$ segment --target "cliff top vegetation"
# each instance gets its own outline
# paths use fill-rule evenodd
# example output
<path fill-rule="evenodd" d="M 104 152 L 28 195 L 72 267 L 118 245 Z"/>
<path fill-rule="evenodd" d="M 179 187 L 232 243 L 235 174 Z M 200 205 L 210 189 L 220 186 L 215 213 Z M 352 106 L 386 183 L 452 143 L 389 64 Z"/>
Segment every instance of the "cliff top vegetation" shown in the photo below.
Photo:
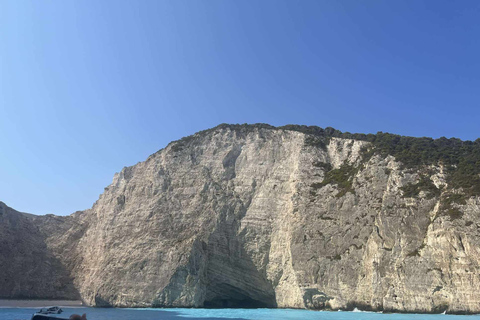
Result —
<path fill-rule="evenodd" d="M 462 189 L 466 196 L 480 195 L 480 138 L 473 141 L 464 141 L 457 138 L 449 138 L 443 137 L 436 139 L 425 137 L 413 137 L 381 132 L 370 134 L 343 132 L 331 127 L 323 128 L 316 126 L 294 125 L 288 125 L 277 127 L 266 124 L 261 123 L 257 124 L 221 124 L 213 128 L 198 132 L 196 135 L 189 136 L 177 141 L 175 147 L 179 151 L 184 145 L 193 140 L 195 136 L 203 135 L 217 130 L 226 129 L 234 130 L 244 135 L 258 129 L 275 129 L 296 131 L 308 134 L 306 144 L 315 145 L 321 148 L 325 148 L 331 138 L 353 139 L 370 142 L 370 146 L 364 150 L 364 159 L 368 159 L 375 154 L 386 156 L 390 155 L 403 164 L 405 168 L 417 168 L 422 166 L 443 165 L 448 176 L 448 183 L 451 188 Z"/>

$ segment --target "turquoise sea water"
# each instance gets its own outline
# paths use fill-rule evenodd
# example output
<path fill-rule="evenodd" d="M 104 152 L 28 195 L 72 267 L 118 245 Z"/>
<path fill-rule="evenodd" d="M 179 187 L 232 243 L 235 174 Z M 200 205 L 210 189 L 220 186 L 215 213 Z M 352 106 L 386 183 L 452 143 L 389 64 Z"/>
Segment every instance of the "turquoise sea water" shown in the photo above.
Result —
<path fill-rule="evenodd" d="M 67 317 L 74 312 L 80 314 L 87 313 L 87 320 L 219 320 L 223 319 L 246 320 L 401 320 L 414 319 L 437 320 L 480 320 L 480 315 L 463 316 L 453 315 L 387 314 L 364 312 L 330 312 L 286 309 L 117 309 L 95 308 L 64 308 L 63 316 Z M 0 320 L 29 320 L 31 316 L 37 309 L 29 308 L 0 308 Z"/>

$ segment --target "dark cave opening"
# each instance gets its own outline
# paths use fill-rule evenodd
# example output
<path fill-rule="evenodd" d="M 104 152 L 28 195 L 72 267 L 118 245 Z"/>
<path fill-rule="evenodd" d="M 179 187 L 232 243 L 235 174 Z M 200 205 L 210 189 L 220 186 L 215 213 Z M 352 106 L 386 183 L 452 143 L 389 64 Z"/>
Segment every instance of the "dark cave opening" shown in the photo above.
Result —
<path fill-rule="evenodd" d="M 220 298 L 207 301 L 204 302 L 204 308 L 273 308 L 276 306 L 264 302 L 252 299 L 248 297 L 241 297 L 237 298 L 220 299 Z"/>
<path fill-rule="evenodd" d="M 268 291 L 258 290 L 258 287 L 242 288 L 225 283 L 217 283 L 208 288 L 206 298 L 203 304 L 203 308 L 277 308 L 275 294 Z"/>

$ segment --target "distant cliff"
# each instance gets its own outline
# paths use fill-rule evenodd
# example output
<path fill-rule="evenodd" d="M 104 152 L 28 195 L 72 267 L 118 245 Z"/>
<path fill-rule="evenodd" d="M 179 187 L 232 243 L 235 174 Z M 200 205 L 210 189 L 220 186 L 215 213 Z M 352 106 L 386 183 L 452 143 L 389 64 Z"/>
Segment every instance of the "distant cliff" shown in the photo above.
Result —
<path fill-rule="evenodd" d="M 65 269 L 58 257 L 47 247 L 46 242 L 47 237 L 42 231 L 41 225 L 50 221 L 57 228 L 65 223 L 69 218 L 49 216 L 40 217 L 18 212 L 0 202 L 0 298 L 27 299 L 78 299 L 80 296 L 74 285 L 69 271 Z M 55 231 L 58 232 L 66 232 L 68 228 Z M 46 225 L 44 229 L 49 229 Z"/>
<path fill-rule="evenodd" d="M 171 143 L 138 165 L 122 169 L 91 209 L 65 217 L 24 215 L 3 206 L 0 212 L 0 274 L 8 274 L 0 288 L 2 297 L 49 297 L 74 298 L 77 293 L 89 304 L 99 306 L 140 307 L 180 306 L 193 307 L 281 307 L 323 309 L 362 309 L 409 312 L 436 312 L 469 313 L 480 312 L 480 140 L 473 142 L 448 139 L 411 138 L 381 133 L 370 135 L 343 133 L 331 128 L 289 126 L 277 128 L 267 125 L 221 125 Z"/>

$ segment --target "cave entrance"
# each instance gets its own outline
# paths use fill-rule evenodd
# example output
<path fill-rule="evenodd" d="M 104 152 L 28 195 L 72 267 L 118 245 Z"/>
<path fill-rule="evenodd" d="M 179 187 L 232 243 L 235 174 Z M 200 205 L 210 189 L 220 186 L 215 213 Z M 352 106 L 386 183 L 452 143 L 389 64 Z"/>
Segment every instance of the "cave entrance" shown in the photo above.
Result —
<path fill-rule="evenodd" d="M 206 308 L 276 308 L 276 302 L 274 294 L 255 290 L 251 290 L 251 292 L 247 292 L 237 287 L 223 283 L 221 284 L 217 284 L 214 288 L 210 287 L 205 301 L 203 307 Z"/>
<path fill-rule="evenodd" d="M 273 308 L 274 306 L 264 302 L 252 299 L 253 298 L 246 297 L 242 298 L 216 299 L 204 302 L 204 308 Z"/>

